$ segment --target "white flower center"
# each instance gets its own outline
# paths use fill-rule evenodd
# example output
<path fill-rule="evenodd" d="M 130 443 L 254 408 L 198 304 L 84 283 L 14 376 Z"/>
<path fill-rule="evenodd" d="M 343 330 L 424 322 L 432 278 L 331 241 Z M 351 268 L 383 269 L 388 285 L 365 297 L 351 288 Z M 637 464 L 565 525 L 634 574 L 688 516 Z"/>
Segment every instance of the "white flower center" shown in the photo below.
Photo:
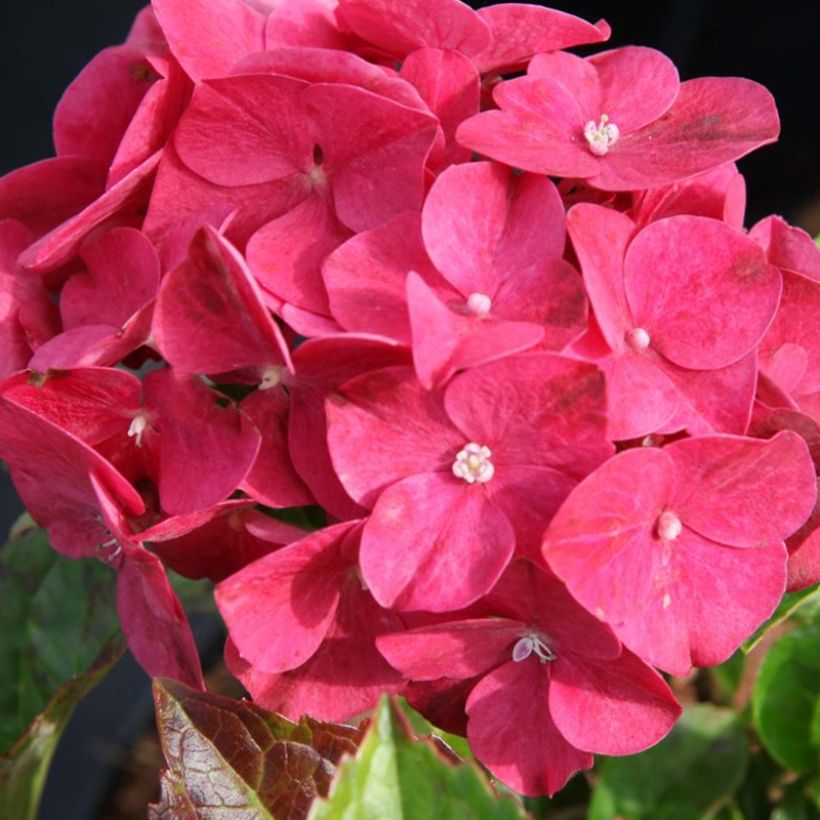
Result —
<path fill-rule="evenodd" d="M 481 318 L 485 317 L 490 313 L 492 306 L 492 300 L 485 294 L 476 292 L 469 295 L 467 302 L 467 307 L 470 312 Z"/>
<path fill-rule="evenodd" d="M 609 117 L 604 113 L 597 124 L 592 120 L 586 123 L 584 130 L 584 135 L 588 143 L 590 151 L 596 156 L 602 156 L 606 155 L 612 146 L 618 141 L 620 134 L 618 127 L 613 123 L 609 123 Z"/>
<path fill-rule="evenodd" d="M 271 389 L 277 386 L 281 383 L 282 379 L 283 368 L 280 366 L 268 366 L 262 370 L 261 376 L 261 380 L 258 387 L 259 390 L 266 390 Z"/>
<path fill-rule="evenodd" d="M 667 510 L 661 513 L 657 520 L 656 525 L 658 536 L 665 541 L 673 541 L 679 536 L 682 530 L 682 523 L 675 513 Z"/>
<path fill-rule="evenodd" d="M 541 663 L 556 660 L 557 656 L 541 638 L 536 633 L 530 633 L 517 641 L 513 648 L 512 657 L 514 662 L 522 662 L 534 654 L 538 657 Z"/>
<path fill-rule="evenodd" d="M 452 467 L 452 472 L 457 478 L 461 478 L 470 484 L 487 482 L 494 476 L 494 467 L 490 460 L 492 453 L 489 448 L 475 442 L 470 442 L 458 453 Z"/>
<path fill-rule="evenodd" d="M 142 447 L 142 437 L 148 425 L 148 419 L 146 415 L 141 412 L 139 412 L 133 419 L 127 432 L 128 437 L 134 438 L 137 447 Z"/>
<path fill-rule="evenodd" d="M 649 334 L 644 328 L 639 327 L 635 327 L 626 332 L 625 339 L 627 345 L 635 351 L 641 351 L 647 349 L 651 342 L 651 338 Z"/>

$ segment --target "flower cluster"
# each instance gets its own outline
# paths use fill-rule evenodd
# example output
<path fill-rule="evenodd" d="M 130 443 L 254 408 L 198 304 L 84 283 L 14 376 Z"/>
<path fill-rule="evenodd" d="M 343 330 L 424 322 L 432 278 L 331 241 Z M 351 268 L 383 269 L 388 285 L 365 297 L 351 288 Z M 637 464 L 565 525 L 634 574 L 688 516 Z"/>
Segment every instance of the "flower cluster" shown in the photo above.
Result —
<path fill-rule="evenodd" d="M 744 182 L 733 161 L 778 137 L 779 122 L 771 96 L 755 82 L 734 78 L 680 79 L 671 61 L 653 49 L 629 46 L 578 58 L 567 48 L 606 41 L 609 28 L 539 6 L 503 4 L 476 11 L 455 0 L 156 0 L 140 14 L 126 43 L 98 54 L 66 91 L 53 120 L 57 156 L 0 178 L 0 376 L 0 449 L 22 498 L 57 550 L 72 557 L 97 556 L 118 570 L 118 609 L 133 652 L 148 672 L 203 686 L 197 651 L 165 570 L 217 580 L 216 601 L 229 630 L 227 663 L 258 703 L 285 713 L 343 720 L 371 708 L 382 691 L 401 693 L 438 726 L 467 735 L 478 759 L 510 787 L 527 794 L 552 794 L 597 754 L 637 753 L 665 736 L 681 710 L 663 676 L 722 662 L 772 612 L 785 591 L 820 579 L 815 473 L 820 444 L 820 253 L 807 235 L 774 216 L 744 230 Z M 312 533 L 284 521 L 277 509 L 320 506 L 326 524 Z"/>

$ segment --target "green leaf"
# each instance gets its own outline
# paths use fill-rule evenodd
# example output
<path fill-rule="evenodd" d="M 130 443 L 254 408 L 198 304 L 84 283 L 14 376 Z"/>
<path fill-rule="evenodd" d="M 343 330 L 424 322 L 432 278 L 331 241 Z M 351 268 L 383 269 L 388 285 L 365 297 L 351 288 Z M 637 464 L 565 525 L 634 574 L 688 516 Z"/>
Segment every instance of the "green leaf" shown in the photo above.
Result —
<path fill-rule="evenodd" d="M 341 755 L 354 753 L 361 738 L 361 731 L 353 727 L 318 721 L 305 716 L 297 724 L 251 703 L 200 692 L 168 679 L 157 679 L 154 683 L 154 695 L 160 738 L 168 770 L 162 776 L 162 800 L 151 808 L 153 818 L 216 816 L 229 805 L 232 817 L 252 817 L 256 820 L 304 817 L 314 797 L 326 795 Z"/>
<path fill-rule="evenodd" d="M 772 628 L 791 618 L 802 621 L 816 619 L 820 614 L 820 586 L 816 586 L 785 595 L 769 620 L 760 626 L 751 637 L 742 644 L 743 652 L 748 653 L 753 650 Z"/>
<path fill-rule="evenodd" d="M 817 768 L 820 763 L 820 751 L 815 724 L 820 696 L 820 624 L 810 624 L 799 627 L 783 636 L 770 649 L 760 669 L 753 694 L 753 718 L 760 738 L 767 750 L 777 762 L 790 771 L 804 773 Z"/>
<path fill-rule="evenodd" d="M 587 820 L 610 820 L 614 817 L 659 820 L 700 820 L 716 810 L 729 799 L 743 779 L 748 761 L 748 744 L 741 718 L 730 710 L 702 704 L 687 708 L 683 716 L 666 739 L 651 749 L 631 757 L 602 759 L 599 764 L 600 775 L 593 796 Z"/>
<path fill-rule="evenodd" d="M 778 804 L 770 816 L 770 820 L 817 820 L 817 811 L 813 800 L 806 794 L 801 786 L 795 785 L 787 790 L 783 798 Z"/>
<path fill-rule="evenodd" d="M 454 751 L 457 756 L 463 760 L 473 760 L 474 756 L 466 738 L 447 732 L 436 727 L 417 711 L 408 704 L 405 698 L 398 698 L 398 704 L 416 737 L 421 738 L 429 737 L 442 741 Z"/>
<path fill-rule="evenodd" d="M 471 820 L 481 818 L 488 820 L 520 820 L 526 816 L 519 803 L 512 796 L 498 797 L 481 771 L 472 763 L 455 764 L 444 756 L 431 741 L 413 739 L 398 709 L 388 698 L 384 696 L 355 758 L 342 764 L 327 800 L 316 801 L 310 812 L 310 820 L 417 820 Z"/>
<path fill-rule="evenodd" d="M 76 703 L 103 677 L 125 648 L 119 630 L 114 599 L 114 577 L 110 569 L 94 559 L 77 561 L 62 557 L 51 549 L 45 535 L 25 515 L 13 529 L 12 539 L 0 551 L 0 748 L 0 817 L 29 818 L 35 816 L 51 758 Z"/>

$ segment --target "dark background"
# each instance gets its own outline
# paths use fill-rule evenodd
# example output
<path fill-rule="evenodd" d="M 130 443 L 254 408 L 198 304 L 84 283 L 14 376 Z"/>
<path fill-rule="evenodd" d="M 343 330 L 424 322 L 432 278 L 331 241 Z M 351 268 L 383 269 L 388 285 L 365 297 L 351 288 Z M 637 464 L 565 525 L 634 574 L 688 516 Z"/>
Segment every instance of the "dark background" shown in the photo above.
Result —
<path fill-rule="evenodd" d="M 551 5 L 593 21 L 605 16 L 614 30 L 609 46 L 635 44 L 656 47 L 674 59 L 684 79 L 712 75 L 744 76 L 765 84 L 777 99 L 782 121 L 781 141 L 740 162 L 749 191 L 748 225 L 774 211 L 815 234 L 820 233 L 820 85 L 817 68 L 820 4 L 785 0 L 775 3 L 695 0 L 628 3 L 610 0 L 557 1 Z M 50 117 L 63 89 L 96 52 L 125 38 L 134 14 L 144 5 L 140 0 L 40 0 L 26 3 L 0 0 L 0 174 L 51 155 Z M 132 661 L 125 660 L 79 708 L 58 751 L 40 815 L 41 820 L 83 820 L 98 815 L 99 799 L 142 728 L 152 719 L 148 681 Z M 0 545 L 19 509 L 7 476 L 0 467 Z M 211 626 L 198 624 L 201 645 L 214 644 Z M 104 812 L 103 817 L 121 816 Z"/>

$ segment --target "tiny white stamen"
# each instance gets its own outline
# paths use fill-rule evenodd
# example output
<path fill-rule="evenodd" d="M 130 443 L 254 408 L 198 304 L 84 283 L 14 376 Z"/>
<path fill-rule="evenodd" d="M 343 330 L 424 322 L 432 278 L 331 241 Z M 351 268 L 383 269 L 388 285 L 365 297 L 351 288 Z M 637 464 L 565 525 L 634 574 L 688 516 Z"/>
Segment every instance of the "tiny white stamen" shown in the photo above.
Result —
<path fill-rule="evenodd" d="M 262 370 L 261 376 L 261 380 L 258 387 L 259 390 L 266 390 L 271 389 L 277 386 L 281 383 L 282 379 L 283 368 L 280 366 L 269 366 Z"/>
<path fill-rule="evenodd" d="M 671 603 L 671 597 L 668 592 L 663 596 L 662 602 L 662 606 L 665 611 L 670 605 Z"/>
<path fill-rule="evenodd" d="M 470 442 L 458 453 L 452 467 L 453 474 L 471 484 L 478 482 L 483 484 L 489 481 L 494 475 L 494 467 L 490 460 L 492 453 L 489 448 L 475 442 Z"/>
<path fill-rule="evenodd" d="M 626 344 L 635 351 L 639 351 L 647 349 L 651 342 L 651 338 L 649 334 L 644 328 L 639 327 L 635 327 L 626 332 L 625 337 Z"/>
<path fill-rule="evenodd" d="M 620 134 L 618 127 L 614 123 L 610 123 L 608 115 L 603 114 L 597 124 L 592 120 L 586 123 L 584 130 L 584 135 L 589 145 L 590 152 L 597 156 L 602 156 L 606 155 L 612 146 L 618 141 Z"/>
<path fill-rule="evenodd" d="M 142 447 L 142 437 L 148 425 L 148 417 L 142 413 L 138 413 L 133 419 L 127 433 L 128 437 L 134 438 L 137 447 Z"/>
<path fill-rule="evenodd" d="M 490 313 L 492 306 L 492 301 L 489 296 L 482 293 L 475 292 L 470 294 L 467 300 L 467 307 L 472 313 L 479 317 L 485 317 Z"/>
<path fill-rule="evenodd" d="M 557 657 L 547 645 L 537 634 L 530 634 L 519 639 L 513 647 L 512 656 L 514 662 L 522 662 L 534 654 L 538 657 L 541 663 L 545 663 L 549 661 L 554 661 Z"/>
<path fill-rule="evenodd" d="M 111 548 L 112 547 L 116 548 L 109 554 L 105 556 L 105 560 L 112 563 L 122 552 L 122 548 L 116 538 L 112 538 L 107 541 L 98 545 L 96 549 L 98 553 L 102 553 Z"/>
<path fill-rule="evenodd" d="M 656 526 L 659 537 L 666 541 L 673 541 L 679 536 L 682 530 L 682 523 L 675 513 L 667 510 L 661 513 L 657 520 Z"/>

